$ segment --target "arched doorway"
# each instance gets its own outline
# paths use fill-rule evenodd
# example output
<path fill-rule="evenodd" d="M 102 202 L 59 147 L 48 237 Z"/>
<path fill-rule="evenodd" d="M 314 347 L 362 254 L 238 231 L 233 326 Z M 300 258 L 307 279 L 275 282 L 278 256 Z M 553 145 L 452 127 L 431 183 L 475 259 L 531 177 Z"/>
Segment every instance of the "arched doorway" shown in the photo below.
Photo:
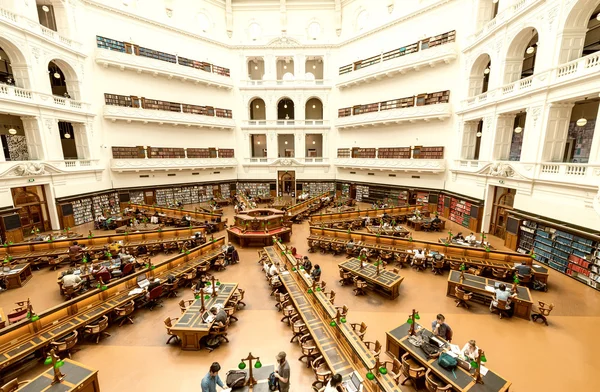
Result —
<path fill-rule="evenodd" d="M 249 109 L 250 111 L 250 120 L 265 120 L 266 118 L 266 108 L 264 100 L 260 98 L 256 98 L 251 101 Z"/>
<path fill-rule="evenodd" d="M 520 31 L 515 37 L 510 45 L 506 56 L 504 78 L 504 85 L 530 76 L 534 74 L 535 63 L 538 47 L 538 31 L 534 28 L 527 28 Z"/>
<path fill-rule="evenodd" d="M 469 97 L 477 96 L 478 95 L 487 92 L 491 73 L 491 61 L 490 56 L 486 53 L 482 53 L 473 64 L 471 69 L 471 73 L 469 79 Z"/>
<path fill-rule="evenodd" d="M 295 197 L 295 171 L 278 171 L 278 196 L 288 196 Z"/>
<path fill-rule="evenodd" d="M 505 239 L 506 233 L 506 225 L 509 213 L 513 211 L 514 199 L 517 190 L 513 189 L 500 187 L 494 187 L 494 201 L 492 211 L 492 219 L 490 229 L 491 234 L 500 238 Z"/>
<path fill-rule="evenodd" d="M 321 101 L 317 98 L 311 98 L 306 102 L 305 109 L 305 120 L 323 120 L 323 105 Z"/>
<path fill-rule="evenodd" d="M 11 189 L 14 204 L 18 211 L 20 218 L 24 236 L 30 235 L 38 230 L 42 232 L 49 229 L 48 218 L 48 209 L 44 191 L 42 186 L 34 186 L 32 187 L 21 187 Z"/>
<path fill-rule="evenodd" d="M 290 98 L 284 97 L 278 102 L 277 107 L 277 116 L 278 120 L 294 120 L 294 103 Z"/>
<path fill-rule="evenodd" d="M 48 65 L 49 78 L 51 87 L 52 94 L 56 96 L 60 96 L 69 97 L 69 93 L 67 87 L 64 74 L 61 68 L 52 60 Z"/>

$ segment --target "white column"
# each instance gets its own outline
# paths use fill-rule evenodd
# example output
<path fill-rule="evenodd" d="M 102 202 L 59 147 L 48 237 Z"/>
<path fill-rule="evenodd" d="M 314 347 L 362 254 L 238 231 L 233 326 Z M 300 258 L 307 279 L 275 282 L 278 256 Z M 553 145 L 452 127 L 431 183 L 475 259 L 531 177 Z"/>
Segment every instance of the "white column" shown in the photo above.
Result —
<path fill-rule="evenodd" d="M 469 77 L 469 87 L 468 96 L 471 97 L 476 96 L 482 93 L 483 84 L 483 80 L 484 76 L 482 75 L 480 76 L 473 76 Z"/>
<path fill-rule="evenodd" d="M 525 125 L 523 131 L 523 138 L 520 161 L 525 162 L 537 162 L 543 141 L 544 135 L 542 131 L 543 127 L 543 106 L 538 106 L 536 107 L 530 107 L 526 109 L 526 116 Z"/>
<path fill-rule="evenodd" d="M 37 117 L 20 117 L 23 124 L 25 135 L 27 141 L 29 158 L 31 160 L 41 160 L 45 158 L 44 149 L 43 130 L 44 130 L 41 124 L 41 118 Z"/>
<path fill-rule="evenodd" d="M 60 2 L 56 1 L 52 3 L 55 17 L 57 30 L 58 34 L 62 36 L 67 38 L 71 38 L 71 23 L 74 23 L 74 18 L 71 17 L 71 10 Z"/>
<path fill-rule="evenodd" d="M 494 142 L 495 133 L 493 130 L 495 126 L 495 121 L 494 117 L 490 115 L 483 118 L 482 133 L 480 144 L 479 161 L 492 161 Z"/>
<path fill-rule="evenodd" d="M 298 158 L 305 157 L 306 157 L 306 149 L 305 136 L 304 132 L 298 132 L 293 136 L 295 136 L 294 149 L 295 149 L 294 156 Z"/>
<path fill-rule="evenodd" d="M 583 49 L 587 29 L 585 28 L 575 30 L 569 29 L 569 31 L 559 33 L 558 39 L 555 41 L 561 43 L 557 48 L 558 64 L 563 64 L 581 57 Z"/>
<path fill-rule="evenodd" d="M 515 117 L 515 114 L 502 114 L 497 116 L 496 125 L 496 129 L 494 143 L 493 160 L 509 160 L 510 148 Z"/>
<path fill-rule="evenodd" d="M 541 157 L 541 162 L 562 162 L 564 154 L 568 133 L 569 123 L 573 106 L 573 104 L 567 104 L 557 103 L 555 104 L 550 104 L 548 112 L 547 121 L 545 127 L 545 139 L 543 145 L 543 149 Z"/>
<path fill-rule="evenodd" d="M 305 62 L 307 57 L 303 54 L 297 54 L 294 59 L 294 68 L 295 80 L 305 80 L 306 66 Z"/>
<path fill-rule="evenodd" d="M 43 126 L 43 132 L 40 134 L 43 134 L 44 146 L 44 153 L 45 159 L 50 160 L 64 160 L 64 158 L 58 125 L 58 119 L 54 118 L 44 117 L 42 120 L 44 125 Z"/>
<path fill-rule="evenodd" d="M 55 199 L 55 194 L 53 186 L 51 184 L 47 184 L 43 186 L 45 187 L 48 202 L 47 203 L 48 210 L 50 222 L 52 230 L 59 230 L 60 228 L 59 217 L 57 207 L 57 203 L 53 202 Z"/>
<path fill-rule="evenodd" d="M 267 139 L 266 143 L 267 153 L 267 158 L 271 158 L 276 159 L 278 156 L 278 137 L 276 132 L 274 131 L 269 131 L 266 135 L 266 139 Z"/>
<path fill-rule="evenodd" d="M 72 79 L 65 79 L 65 82 L 68 94 L 70 95 L 71 99 L 76 100 L 82 100 L 81 91 L 81 84 L 78 80 Z"/>
<path fill-rule="evenodd" d="M 33 89 L 33 84 L 32 86 L 31 79 L 32 71 L 31 67 L 26 64 L 12 64 L 11 62 L 11 67 L 13 75 L 15 82 L 15 86 L 20 87 L 26 89 Z"/>
<path fill-rule="evenodd" d="M 517 81 L 521 79 L 521 75 L 523 62 L 523 58 L 522 57 L 518 58 L 507 58 L 504 62 L 504 77 L 501 83 L 503 85 L 511 83 Z"/>
<path fill-rule="evenodd" d="M 86 124 L 80 123 L 72 123 L 74 132 L 74 138 L 76 146 L 77 154 L 78 159 L 89 159 L 90 157 L 89 141 Z"/>
<path fill-rule="evenodd" d="M 264 57 L 265 80 L 275 80 L 276 78 L 276 58 L 271 54 L 269 54 Z"/>

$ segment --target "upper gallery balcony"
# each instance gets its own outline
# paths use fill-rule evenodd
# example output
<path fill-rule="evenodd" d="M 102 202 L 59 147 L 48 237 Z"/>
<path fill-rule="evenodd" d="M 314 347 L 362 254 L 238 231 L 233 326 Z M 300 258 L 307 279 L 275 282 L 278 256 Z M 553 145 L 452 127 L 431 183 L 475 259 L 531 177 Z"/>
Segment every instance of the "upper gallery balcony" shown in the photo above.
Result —
<path fill-rule="evenodd" d="M 174 148 L 145 146 L 129 147 L 120 147 L 112 146 L 113 159 L 111 161 L 111 171 L 121 172 L 160 171 L 206 169 L 231 168 L 237 167 L 237 161 L 234 156 L 234 149 L 202 148 Z"/>
<path fill-rule="evenodd" d="M 397 124 L 405 122 L 409 122 L 438 120 L 443 121 L 451 116 L 451 107 L 449 103 L 450 90 L 438 92 L 380 102 L 344 108 L 338 110 L 338 118 L 336 122 L 336 127 L 340 129 L 393 124 Z"/>
<path fill-rule="evenodd" d="M 188 127 L 195 126 L 207 128 L 224 129 L 230 130 L 235 128 L 235 122 L 232 118 L 232 110 L 165 101 L 133 96 L 124 96 L 112 94 L 105 94 L 105 98 L 104 117 L 113 121 L 122 120 L 129 122 L 134 121 L 147 123 L 151 122 L 161 124 L 183 125 Z"/>
<path fill-rule="evenodd" d="M 353 63 L 339 68 L 339 77 L 336 85 L 341 89 L 381 79 L 385 77 L 391 77 L 397 74 L 405 74 L 411 71 L 417 71 L 426 67 L 434 67 L 438 64 L 447 64 L 458 57 L 458 48 L 455 42 L 455 30 L 437 36 L 426 38 L 415 43 Z"/>
<path fill-rule="evenodd" d="M 0 84 L 0 101 L 7 103 L 14 103 L 24 105 L 28 105 L 32 107 L 43 107 L 65 112 L 90 114 L 91 104 L 68 98 L 55 95 L 46 94 L 29 90 L 6 84 Z"/>
<path fill-rule="evenodd" d="M 233 87 L 229 69 L 221 67 L 205 62 L 198 61 L 171 54 L 142 47 L 129 43 L 97 36 L 97 47 L 95 61 L 105 67 L 113 66 L 123 71 L 130 70 L 140 73 L 147 73 L 156 76 L 162 76 L 170 79 L 175 78 L 182 81 L 187 81 L 208 86 L 229 89 Z"/>
<path fill-rule="evenodd" d="M 416 172 L 426 172 L 437 173 L 444 172 L 446 168 L 444 156 L 444 147 L 434 147 L 415 146 L 411 147 L 362 148 L 357 147 L 349 148 L 339 148 L 334 165 L 341 168 L 368 170 Z"/>

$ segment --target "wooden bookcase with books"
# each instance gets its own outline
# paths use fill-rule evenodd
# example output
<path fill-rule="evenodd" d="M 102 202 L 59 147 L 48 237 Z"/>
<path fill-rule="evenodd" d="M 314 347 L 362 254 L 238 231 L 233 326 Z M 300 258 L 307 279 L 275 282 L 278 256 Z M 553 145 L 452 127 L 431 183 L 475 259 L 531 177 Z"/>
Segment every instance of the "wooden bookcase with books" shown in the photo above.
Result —
<path fill-rule="evenodd" d="M 422 106 L 436 104 L 445 103 L 449 103 L 450 90 L 426 94 L 421 94 L 417 96 L 416 102 L 416 106 Z"/>
<path fill-rule="evenodd" d="M 376 156 L 376 148 L 363 148 L 355 147 L 353 148 L 352 149 L 352 158 L 375 158 Z"/>
<path fill-rule="evenodd" d="M 348 148 L 338 148 L 337 153 L 337 157 L 340 158 L 351 158 L 351 150 Z"/>
<path fill-rule="evenodd" d="M 412 155 L 414 159 L 444 159 L 444 147 L 432 147 L 414 146 L 413 153 Z"/>
<path fill-rule="evenodd" d="M 411 155 L 411 147 L 394 147 L 392 148 L 378 148 L 377 157 L 383 159 L 410 159 Z"/>
<path fill-rule="evenodd" d="M 223 158 L 234 158 L 234 149 L 218 149 L 218 157 Z"/>
<path fill-rule="evenodd" d="M 145 98 L 141 97 L 143 109 L 155 110 L 168 111 L 177 112 L 181 112 L 181 104 L 174 102 L 165 101 Z"/>
<path fill-rule="evenodd" d="M 185 153 L 183 148 L 171 148 L 157 147 L 148 148 L 148 157 L 151 158 L 167 159 L 170 158 L 185 158 Z"/>
<path fill-rule="evenodd" d="M 140 159 L 145 157 L 143 146 L 129 147 L 120 147 L 112 146 L 112 154 L 113 158 L 118 159 Z"/>

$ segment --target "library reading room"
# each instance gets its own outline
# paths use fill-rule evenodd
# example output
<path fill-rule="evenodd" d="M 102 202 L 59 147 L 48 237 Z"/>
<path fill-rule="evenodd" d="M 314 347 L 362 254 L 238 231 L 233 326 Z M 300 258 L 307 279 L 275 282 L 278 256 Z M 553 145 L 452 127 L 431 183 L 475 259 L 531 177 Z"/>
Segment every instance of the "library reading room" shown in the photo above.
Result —
<path fill-rule="evenodd" d="M 0 392 L 273 392 L 597 392 L 600 312 L 600 130 L 596 132 L 600 101 L 600 0 L 0 0 L 0 315 Z"/>

